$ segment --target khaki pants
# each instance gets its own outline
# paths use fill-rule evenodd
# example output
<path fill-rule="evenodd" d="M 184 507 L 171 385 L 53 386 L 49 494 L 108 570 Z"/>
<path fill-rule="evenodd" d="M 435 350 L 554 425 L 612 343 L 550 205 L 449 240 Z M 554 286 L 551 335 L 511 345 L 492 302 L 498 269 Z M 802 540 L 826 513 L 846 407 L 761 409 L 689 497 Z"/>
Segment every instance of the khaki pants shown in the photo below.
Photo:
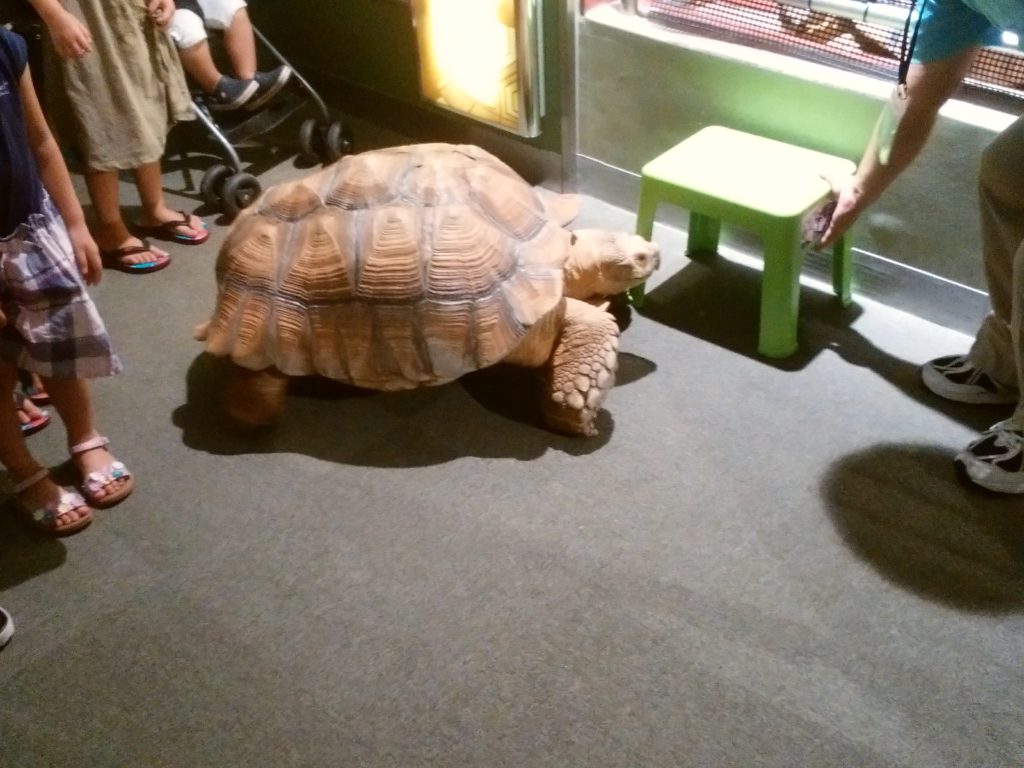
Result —
<path fill-rule="evenodd" d="M 1020 117 L 997 137 L 983 152 L 979 181 L 979 190 L 984 264 L 992 311 L 984 320 L 969 354 L 970 362 L 998 382 L 1014 389 L 1022 390 L 1024 381 L 1024 117 Z M 1024 428 L 1024 401 L 1019 401 L 1013 419 L 1015 426 Z"/>

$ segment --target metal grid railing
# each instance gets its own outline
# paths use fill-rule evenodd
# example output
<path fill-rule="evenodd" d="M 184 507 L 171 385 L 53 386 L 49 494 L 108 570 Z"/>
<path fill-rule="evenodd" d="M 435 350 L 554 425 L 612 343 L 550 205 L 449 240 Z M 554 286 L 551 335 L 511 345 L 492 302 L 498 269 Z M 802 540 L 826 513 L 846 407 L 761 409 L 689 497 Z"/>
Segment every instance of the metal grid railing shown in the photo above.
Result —
<path fill-rule="evenodd" d="M 840 15 L 807 8 L 808 2 L 801 2 L 799 7 L 790 4 L 792 0 L 651 0 L 648 19 L 663 26 L 769 50 L 895 80 L 898 65 L 904 20 L 910 8 L 910 0 L 879 0 L 869 3 L 839 0 L 827 1 L 829 10 L 857 8 L 859 12 Z M 989 48 L 982 51 L 965 81 L 967 87 L 1024 99 L 1024 56 L 1006 50 Z"/>

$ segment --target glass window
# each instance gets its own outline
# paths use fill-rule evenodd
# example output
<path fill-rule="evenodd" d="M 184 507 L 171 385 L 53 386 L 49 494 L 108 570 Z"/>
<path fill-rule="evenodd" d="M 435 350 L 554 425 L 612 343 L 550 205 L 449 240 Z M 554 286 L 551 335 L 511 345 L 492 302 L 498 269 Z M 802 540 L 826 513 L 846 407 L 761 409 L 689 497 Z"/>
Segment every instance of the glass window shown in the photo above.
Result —
<path fill-rule="evenodd" d="M 903 31 L 903 23 L 910 6 L 909 0 L 880 0 L 870 3 L 873 16 L 877 16 L 881 23 L 869 23 L 808 8 L 805 1 L 799 7 L 775 0 L 635 0 L 636 10 L 653 22 L 670 28 L 761 48 L 880 76 L 886 79 L 895 79 Z M 968 89 L 988 91 L 1024 100 L 1024 57 L 1017 52 L 1001 49 L 984 49 L 964 84 Z M 852 8 L 864 8 L 864 4 L 852 0 L 847 4 Z"/>

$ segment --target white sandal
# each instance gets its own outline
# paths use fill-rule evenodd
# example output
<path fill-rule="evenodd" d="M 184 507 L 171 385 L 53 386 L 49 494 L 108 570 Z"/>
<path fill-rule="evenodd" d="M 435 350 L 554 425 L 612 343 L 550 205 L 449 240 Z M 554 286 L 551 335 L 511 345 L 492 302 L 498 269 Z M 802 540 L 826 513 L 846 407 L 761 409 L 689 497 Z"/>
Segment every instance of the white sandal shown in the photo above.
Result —
<path fill-rule="evenodd" d="M 127 468 L 124 463 L 115 459 L 100 470 L 91 472 L 84 478 L 78 489 L 91 506 L 98 509 L 108 508 L 118 503 L 128 496 L 134 488 L 134 482 L 132 474 Z M 72 446 L 70 450 L 73 457 L 91 450 L 99 448 L 106 448 L 110 443 L 109 439 L 103 436 L 97 436 Z M 110 483 L 122 479 L 126 480 L 116 492 L 110 493 L 98 498 L 95 494 Z"/>
<path fill-rule="evenodd" d="M 92 510 L 80 494 L 61 487 L 59 497 L 33 510 L 18 497 L 22 492 L 46 478 L 49 474 L 48 469 L 42 468 L 35 473 L 14 486 L 15 504 L 22 516 L 39 530 L 57 537 L 70 535 L 79 532 L 92 522 Z M 58 521 L 60 517 L 74 511 L 78 513 L 78 519 L 71 523 L 61 526 Z"/>
<path fill-rule="evenodd" d="M 14 623 L 12 617 L 4 608 L 0 607 L 0 648 L 2 648 L 7 644 L 14 632 Z"/>

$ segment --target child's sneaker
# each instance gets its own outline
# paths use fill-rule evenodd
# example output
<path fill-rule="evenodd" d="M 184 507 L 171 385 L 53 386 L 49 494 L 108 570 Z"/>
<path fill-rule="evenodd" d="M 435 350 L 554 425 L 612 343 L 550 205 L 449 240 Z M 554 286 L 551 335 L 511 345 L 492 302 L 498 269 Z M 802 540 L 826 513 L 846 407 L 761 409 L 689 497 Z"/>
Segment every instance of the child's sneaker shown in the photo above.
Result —
<path fill-rule="evenodd" d="M 288 81 L 292 74 L 292 69 L 286 65 L 281 65 L 274 69 L 266 72 L 257 72 L 252 80 L 257 84 L 257 89 L 254 95 L 247 105 L 247 109 L 254 110 L 264 105 L 278 93 Z"/>
<path fill-rule="evenodd" d="M 238 109 L 250 102 L 260 86 L 253 80 L 243 80 L 222 76 L 218 82 L 213 92 L 208 95 L 210 109 L 218 111 L 226 111 Z"/>
<path fill-rule="evenodd" d="M 14 625 L 13 620 L 8 612 L 0 606 L 0 648 L 2 648 L 7 644 L 14 632 Z"/>
<path fill-rule="evenodd" d="M 972 404 L 1005 404 L 1016 403 L 1019 397 L 1017 392 L 993 380 L 990 376 L 974 366 L 966 355 L 952 355 L 935 359 L 923 365 L 921 371 L 922 381 L 929 390 L 945 399 Z"/>
<path fill-rule="evenodd" d="M 1024 430 L 1018 427 L 1010 426 L 1005 422 L 999 422 L 988 429 L 957 455 L 955 460 L 963 465 L 969 478 L 978 485 L 989 490 L 1004 493 L 1019 494 L 1024 492 Z"/>

